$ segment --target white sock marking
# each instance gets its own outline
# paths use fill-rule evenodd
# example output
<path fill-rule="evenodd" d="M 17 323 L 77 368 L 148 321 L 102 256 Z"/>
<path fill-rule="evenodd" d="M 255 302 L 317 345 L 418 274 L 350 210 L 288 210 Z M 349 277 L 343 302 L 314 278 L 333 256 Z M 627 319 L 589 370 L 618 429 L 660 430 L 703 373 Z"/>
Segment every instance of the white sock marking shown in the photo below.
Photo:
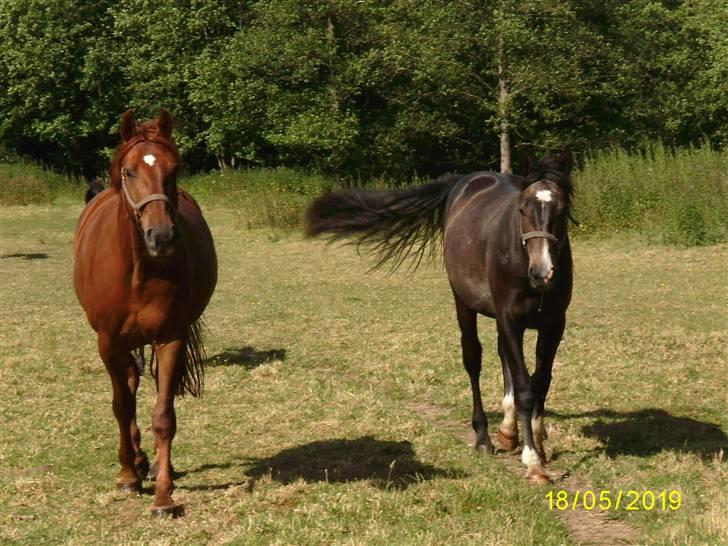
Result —
<path fill-rule="evenodd" d="M 517 432 L 516 412 L 513 393 L 509 392 L 504 397 L 502 401 L 502 405 L 504 412 L 504 417 L 501 425 L 500 430 L 509 436 L 514 436 Z"/>
<path fill-rule="evenodd" d="M 536 198 L 544 202 L 550 202 L 552 199 L 552 194 L 551 190 L 541 190 L 536 193 Z"/>
<path fill-rule="evenodd" d="M 154 165 L 156 161 L 156 157 L 152 154 L 148 154 L 143 157 L 144 162 L 148 164 L 149 166 L 153 166 Z"/>
<path fill-rule="evenodd" d="M 538 455 L 536 451 L 532 450 L 526 445 L 523 449 L 521 458 L 524 465 L 530 466 L 540 464 L 540 460 Z"/>

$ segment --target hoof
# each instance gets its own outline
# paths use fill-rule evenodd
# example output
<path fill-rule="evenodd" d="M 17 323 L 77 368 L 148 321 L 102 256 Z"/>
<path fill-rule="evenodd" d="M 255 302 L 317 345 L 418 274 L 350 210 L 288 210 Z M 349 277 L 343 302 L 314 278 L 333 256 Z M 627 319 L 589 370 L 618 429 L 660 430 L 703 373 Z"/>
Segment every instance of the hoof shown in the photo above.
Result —
<path fill-rule="evenodd" d="M 499 429 L 497 433 L 497 441 L 499 445 L 503 450 L 508 451 L 513 451 L 518 448 L 519 443 L 517 434 L 513 436 L 507 435 L 505 434 Z"/>
<path fill-rule="evenodd" d="M 479 443 L 474 446 L 475 451 L 479 454 L 484 455 L 494 455 L 494 450 L 493 446 L 489 440 L 484 443 Z"/>
<path fill-rule="evenodd" d="M 185 511 L 184 510 L 184 505 L 180 505 L 172 504 L 173 505 L 161 506 L 152 506 L 150 513 L 152 517 L 160 519 L 175 519 L 183 516 Z"/>
<path fill-rule="evenodd" d="M 551 481 L 549 477 L 541 467 L 533 467 L 528 469 L 526 477 L 529 484 L 532 485 L 547 485 L 551 483 Z"/>
<path fill-rule="evenodd" d="M 132 482 L 128 483 L 122 482 L 117 482 L 116 487 L 118 491 L 129 494 L 141 494 L 142 489 L 141 486 L 141 482 Z"/>
<path fill-rule="evenodd" d="M 135 468 L 141 480 L 145 480 L 150 470 L 150 465 L 147 456 L 143 453 L 140 461 L 135 464 Z"/>

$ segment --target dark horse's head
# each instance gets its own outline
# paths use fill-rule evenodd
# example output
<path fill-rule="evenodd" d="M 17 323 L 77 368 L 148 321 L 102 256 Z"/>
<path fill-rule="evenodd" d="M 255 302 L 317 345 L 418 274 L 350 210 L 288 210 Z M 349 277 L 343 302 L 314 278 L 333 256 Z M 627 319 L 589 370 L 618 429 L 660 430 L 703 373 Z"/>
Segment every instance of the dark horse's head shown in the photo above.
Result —
<path fill-rule="evenodd" d="M 169 256 L 174 250 L 177 197 L 176 176 L 180 161 L 178 149 L 172 137 L 173 123 L 172 116 L 162 108 L 158 118 L 139 125 L 132 110 L 127 111 L 121 116 L 120 129 L 122 143 L 117 149 L 111 166 L 111 186 L 121 193 L 122 199 L 126 202 L 143 237 L 148 254 L 152 257 Z"/>
<path fill-rule="evenodd" d="M 527 251 L 529 260 L 528 275 L 531 285 L 536 289 L 545 290 L 551 287 L 561 251 L 567 236 L 567 224 L 570 214 L 570 207 L 573 190 L 569 177 L 571 166 L 571 154 L 566 152 L 558 156 L 547 156 L 537 162 L 530 161 L 529 172 L 522 182 L 519 203 L 521 227 L 521 240 Z"/>

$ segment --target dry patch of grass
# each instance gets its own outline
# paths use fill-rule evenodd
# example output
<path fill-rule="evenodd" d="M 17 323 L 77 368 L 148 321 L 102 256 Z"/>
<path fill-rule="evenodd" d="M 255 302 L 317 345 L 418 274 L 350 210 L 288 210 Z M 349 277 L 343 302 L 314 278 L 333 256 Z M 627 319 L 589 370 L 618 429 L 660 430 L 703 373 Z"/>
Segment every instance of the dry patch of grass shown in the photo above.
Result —
<path fill-rule="evenodd" d="M 96 354 L 95 341 L 71 290 L 71 235 L 80 207 L 4 208 L 1 254 L 45 254 L 44 258 L 9 257 L 1 259 L 0 367 L 0 540 L 11 543 L 300 544 L 564 544 L 570 541 L 563 523 L 546 508 L 545 489 L 532 489 L 493 459 L 475 457 L 460 436 L 469 421 L 470 388 L 461 364 L 454 310 L 444 272 L 433 266 L 412 277 L 365 273 L 369 266 L 350 250 L 246 229 L 245 217 L 217 208 L 208 213 L 220 257 L 220 283 L 205 318 L 209 327 L 207 385 L 203 398 L 178 400 L 178 433 L 174 447 L 178 500 L 187 506 L 187 515 L 179 521 L 160 522 L 149 519 L 150 494 L 128 498 L 114 492 L 117 432 L 111 409 L 110 383 Z M 725 264 L 726 246 L 685 250 L 648 247 L 636 240 L 576 244 L 577 288 L 564 345 L 558 357 L 547 419 L 551 447 L 558 453 L 557 465 L 603 488 L 678 488 L 684 493 L 685 507 L 674 513 L 617 513 L 652 542 L 718 543 L 726 540 L 726 463 L 715 456 L 726 435 L 725 390 L 717 379 L 725 369 L 725 322 L 726 290 L 715 283 Z M 481 321 L 485 358 L 483 388 L 492 429 L 497 425 L 502 382 L 494 342 L 494 325 Z M 145 445 L 150 446 L 149 420 L 154 383 L 144 379 L 138 404 Z M 440 427 L 421 415 L 417 405 L 426 402 L 453 427 Z"/>

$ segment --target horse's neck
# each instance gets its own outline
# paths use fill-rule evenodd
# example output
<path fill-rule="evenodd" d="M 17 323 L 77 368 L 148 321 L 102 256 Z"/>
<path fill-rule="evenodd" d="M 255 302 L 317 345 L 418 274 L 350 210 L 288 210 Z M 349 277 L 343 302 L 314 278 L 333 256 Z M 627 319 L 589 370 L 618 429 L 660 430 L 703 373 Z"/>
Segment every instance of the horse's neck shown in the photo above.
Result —
<path fill-rule="evenodd" d="M 128 208 L 120 192 L 117 197 L 119 202 L 116 216 L 117 230 L 119 250 L 128 262 L 132 271 L 132 286 L 140 284 L 143 280 L 143 261 L 141 258 L 144 252 L 144 243 L 140 235 L 140 229 L 132 212 Z"/>

